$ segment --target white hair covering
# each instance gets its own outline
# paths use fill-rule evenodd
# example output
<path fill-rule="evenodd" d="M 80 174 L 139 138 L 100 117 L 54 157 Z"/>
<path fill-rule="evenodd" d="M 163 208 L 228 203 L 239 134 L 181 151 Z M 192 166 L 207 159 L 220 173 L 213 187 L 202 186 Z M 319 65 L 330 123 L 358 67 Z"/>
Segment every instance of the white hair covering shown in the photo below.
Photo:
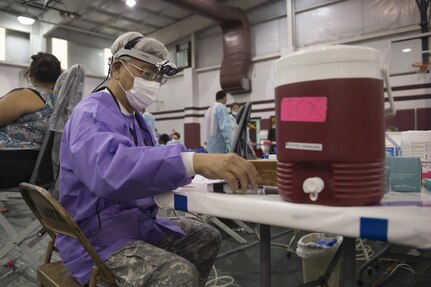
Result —
<path fill-rule="evenodd" d="M 135 44 L 133 48 L 137 49 L 162 59 L 164 60 L 167 58 L 168 52 L 165 46 L 159 41 L 153 38 L 145 37 Z M 143 35 L 138 32 L 128 32 L 119 36 L 114 42 L 111 47 L 111 52 L 114 56 L 120 49 L 125 47 L 128 42 L 135 38 Z M 122 58 L 130 59 L 130 57 L 124 56 Z"/>

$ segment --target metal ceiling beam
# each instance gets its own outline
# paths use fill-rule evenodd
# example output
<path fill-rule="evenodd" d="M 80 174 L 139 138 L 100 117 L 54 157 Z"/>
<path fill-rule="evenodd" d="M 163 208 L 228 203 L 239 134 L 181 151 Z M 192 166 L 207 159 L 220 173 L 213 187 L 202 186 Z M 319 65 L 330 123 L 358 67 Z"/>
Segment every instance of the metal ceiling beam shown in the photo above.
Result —
<path fill-rule="evenodd" d="M 99 13 L 112 18 L 107 21 L 110 21 L 110 24 L 101 25 L 104 23 L 100 23 L 102 28 L 105 26 L 110 25 L 115 21 L 119 19 L 125 21 L 138 25 L 145 25 L 151 28 L 155 29 L 159 29 L 162 27 L 148 23 L 145 21 L 141 20 L 137 20 L 123 15 L 128 11 L 126 9 L 119 13 L 114 13 L 103 10 L 100 10 L 96 12 Z"/>
<path fill-rule="evenodd" d="M 27 7 L 30 7 L 47 11 L 51 10 L 55 10 L 61 13 L 66 14 L 77 17 L 79 17 L 81 16 L 77 13 L 73 11 L 65 10 L 57 7 L 51 6 L 46 6 L 46 7 L 41 4 L 30 2 L 21 2 L 23 3 L 18 3 Z"/>
<path fill-rule="evenodd" d="M 96 21 L 91 20 L 87 18 L 83 19 L 80 20 L 97 26 L 96 27 L 92 29 L 89 29 L 89 31 L 96 33 L 97 33 L 103 28 L 107 28 L 111 29 L 116 30 L 123 33 L 128 31 L 128 29 L 121 28 L 111 25 L 112 24 L 107 25 L 103 25 L 103 23 Z"/>
<path fill-rule="evenodd" d="M 164 18 L 174 21 L 178 21 L 179 19 L 166 14 L 159 11 L 155 11 L 148 8 L 145 8 L 141 6 L 140 6 L 136 8 L 139 12 L 140 11 L 151 14 L 154 16 L 158 16 Z"/>
<path fill-rule="evenodd" d="M 8 1 L 5 1 L 10 5 L 8 6 L 4 9 L 5 12 L 9 12 L 8 11 L 14 4 L 16 4 L 16 2 L 12 0 Z"/>
<path fill-rule="evenodd" d="M 64 22 L 67 22 L 67 24 L 72 25 L 76 22 L 81 21 L 84 19 L 88 19 L 86 15 L 91 12 L 96 12 L 102 9 L 114 1 L 112 0 L 105 1 L 103 0 L 98 1 L 100 2 L 88 0 L 82 0 L 86 2 L 82 2 L 80 6 L 79 4 L 78 12 L 81 16 L 81 18 L 77 19 L 71 19 Z M 67 0 L 70 1 L 74 1 L 72 0 Z"/>
<path fill-rule="evenodd" d="M 80 14 L 83 16 L 90 12 L 96 12 L 103 9 L 105 7 L 109 5 L 114 0 L 99 0 L 98 2 L 90 0 L 90 5 L 89 5 L 80 9 Z M 90 6 L 92 7 L 89 9 Z"/>
<path fill-rule="evenodd" d="M 76 31 L 86 35 L 91 35 L 105 39 L 111 39 L 116 38 L 111 35 L 107 35 L 102 33 L 96 33 L 86 30 L 74 27 L 69 24 L 62 24 L 63 17 L 60 16 L 59 13 L 55 13 L 55 11 L 49 11 L 39 18 L 40 22 L 49 24 L 53 26 L 43 35 L 46 37 L 58 37 L 63 39 L 70 40 L 67 33 L 63 32 L 68 30 L 72 31 Z M 63 34 L 59 36 L 56 30 L 62 30 Z"/>
<path fill-rule="evenodd" d="M 64 6 L 67 11 L 71 11 L 75 12 L 79 14 L 83 10 L 85 10 L 95 1 L 91 0 L 64 0 L 62 1 Z"/>
<path fill-rule="evenodd" d="M 157 30 L 161 28 L 160 26 L 154 25 L 143 20 L 137 20 L 123 15 L 126 11 L 118 13 L 114 13 L 104 10 L 113 0 L 107 1 L 99 1 L 98 3 L 92 0 L 81 0 L 80 6 L 76 11 L 82 16 L 80 20 L 90 20 L 85 16 L 90 13 L 98 13 L 107 16 L 111 18 L 103 23 L 98 23 L 99 28 L 93 29 L 91 31 L 96 33 L 104 28 L 111 28 L 115 30 L 127 31 L 124 29 L 120 29 L 114 26 L 113 27 L 113 22 L 117 20 L 121 17 L 121 19 L 136 25 L 144 25 L 153 29 L 153 30 Z M 159 15 L 162 17 L 167 18 L 174 21 L 179 20 L 163 13 L 146 8 L 142 7 L 135 7 L 136 10 L 141 11 L 155 15 Z M 78 20 L 72 19 L 67 23 L 73 24 L 73 22 Z M 75 0 L 66 0 L 64 1 L 75 3 Z M 92 21 L 91 23 L 96 24 L 96 21 Z"/>

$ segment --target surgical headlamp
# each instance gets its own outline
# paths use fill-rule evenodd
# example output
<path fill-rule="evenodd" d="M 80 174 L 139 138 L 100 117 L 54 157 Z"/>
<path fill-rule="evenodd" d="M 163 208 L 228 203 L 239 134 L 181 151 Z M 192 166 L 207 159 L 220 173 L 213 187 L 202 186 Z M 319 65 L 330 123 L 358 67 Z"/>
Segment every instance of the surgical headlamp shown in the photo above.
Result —
<path fill-rule="evenodd" d="M 138 41 L 145 37 L 136 37 L 127 43 L 126 46 L 118 51 L 113 55 L 112 60 L 118 59 L 122 56 L 128 56 L 148 63 L 153 65 L 157 67 L 159 71 L 162 75 L 171 76 L 175 75 L 183 69 L 181 68 L 177 68 L 175 64 L 170 62 L 169 60 L 164 60 L 154 56 L 150 54 L 134 48 L 133 47 Z"/>

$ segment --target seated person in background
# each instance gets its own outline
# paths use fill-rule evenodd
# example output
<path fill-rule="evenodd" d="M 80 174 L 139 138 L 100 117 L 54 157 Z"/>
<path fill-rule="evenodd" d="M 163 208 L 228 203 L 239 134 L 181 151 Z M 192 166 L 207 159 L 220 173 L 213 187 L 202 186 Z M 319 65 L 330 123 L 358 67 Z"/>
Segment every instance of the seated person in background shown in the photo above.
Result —
<path fill-rule="evenodd" d="M 233 102 L 230 107 L 230 111 L 229 116 L 231 129 L 232 135 L 232 139 L 236 138 L 235 137 L 235 134 L 238 128 L 237 119 L 236 119 L 240 106 L 237 102 Z"/>
<path fill-rule="evenodd" d="M 169 135 L 167 134 L 161 134 L 159 138 L 159 145 L 163 146 L 167 145 L 167 144 L 170 140 Z"/>
<path fill-rule="evenodd" d="M 229 113 L 235 120 L 236 118 L 236 117 L 240 108 L 240 107 L 239 103 L 235 102 L 233 102 L 230 106 L 230 113 Z"/>
<path fill-rule="evenodd" d="M 157 99 L 159 88 L 166 80 L 165 69 L 175 69 L 174 65 L 166 61 L 168 51 L 162 43 L 137 32 L 128 32 L 118 37 L 110 48 L 112 53 L 111 72 L 107 87 L 103 87 L 82 100 L 75 108 L 64 129 L 61 145 L 60 201 L 83 231 L 100 256 L 111 270 L 119 286 L 204 286 L 216 258 L 221 241 L 220 233 L 211 226 L 196 220 L 183 217 L 170 219 L 156 216 L 158 209 L 153 196 L 171 191 L 190 182 L 193 175 L 199 174 L 212 179 L 225 179 L 236 190 L 239 180 L 245 193 L 247 185 L 257 189 L 259 175 L 252 164 L 235 154 L 211 154 L 188 153 L 183 145 L 179 144 L 156 147 L 148 127 L 139 112 L 153 103 Z M 63 262 L 71 273 L 82 285 L 88 283 L 93 264 L 92 260 L 75 239 L 59 235 L 55 243 Z"/>
<path fill-rule="evenodd" d="M 171 140 L 167 142 L 167 145 L 175 144 L 180 143 L 180 134 L 178 132 L 174 132 L 172 135 Z"/>
<path fill-rule="evenodd" d="M 160 137 L 160 133 L 158 131 L 156 127 L 155 130 L 155 138 L 157 139 L 157 143 Z"/>
<path fill-rule="evenodd" d="M 54 101 L 53 89 L 56 81 L 61 73 L 60 63 L 56 57 L 51 54 L 39 52 L 31 57 L 32 61 L 28 71 L 28 78 L 31 86 L 27 88 L 17 88 L 0 98 L 0 188 L 5 188 L 16 187 L 20 182 L 29 180 L 34 165 L 45 134 L 48 128 L 49 119 L 53 111 Z"/>
<path fill-rule="evenodd" d="M 268 140 L 272 143 L 276 142 L 276 133 L 275 122 L 274 122 L 268 132 Z M 274 154 L 275 152 L 275 148 L 274 144 L 271 144 L 269 152 L 270 154 Z"/>

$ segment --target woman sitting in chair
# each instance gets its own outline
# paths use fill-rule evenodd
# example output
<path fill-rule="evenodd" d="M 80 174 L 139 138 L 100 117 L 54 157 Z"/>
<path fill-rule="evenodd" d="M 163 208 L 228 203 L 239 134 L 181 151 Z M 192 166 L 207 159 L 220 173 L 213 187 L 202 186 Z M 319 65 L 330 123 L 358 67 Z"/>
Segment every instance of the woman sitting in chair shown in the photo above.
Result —
<path fill-rule="evenodd" d="M 48 128 L 48 121 L 53 111 L 54 101 L 53 89 L 56 81 L 61 73 L 60 61 L 53 54 L 39 52 L 31 57 L 32 61 L 28 71 L 28 79 L 32 86 L 25 88 L 17 88 L 0 98 L 0 188 L 9 188 L 18 186 L 20 182 L 29 180 L 34 165 L 45 134 Z"/>

